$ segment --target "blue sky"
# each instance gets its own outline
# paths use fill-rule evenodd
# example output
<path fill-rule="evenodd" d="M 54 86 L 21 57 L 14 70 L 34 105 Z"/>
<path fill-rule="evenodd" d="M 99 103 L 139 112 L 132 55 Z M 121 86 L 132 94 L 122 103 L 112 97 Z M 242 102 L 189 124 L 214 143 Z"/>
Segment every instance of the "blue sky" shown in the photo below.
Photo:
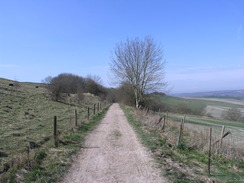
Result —
<path fill-rule="evenodd" d="M 76 74 L 81 76 L 98 75 L 103 78 L 103 84 L 109 86 L 109 80 L 107 76 L 112 52 L 116 43 L 127 38 L 152 36 L 156 42 L 162 45 L 166 62 L 166 78 L 172 93 L 218 90 L 244 89 L 244 0 L 177 0 L 103 0 L 28 0 L 1 0 L 0 5 L 0 77 L 21 81 L 39 82 L 47 76 L 55 76 L 63 72 Z"/>

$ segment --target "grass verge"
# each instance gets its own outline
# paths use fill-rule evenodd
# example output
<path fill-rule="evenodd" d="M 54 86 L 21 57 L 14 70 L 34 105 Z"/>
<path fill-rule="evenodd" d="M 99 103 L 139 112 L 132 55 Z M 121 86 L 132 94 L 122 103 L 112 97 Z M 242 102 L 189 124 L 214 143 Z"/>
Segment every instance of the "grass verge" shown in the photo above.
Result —
<path fill-rule="evenodd" d="M 168 141 L 167 137 L 158 130 L 150 128 L 135 120 L 135 113 L 134 109 L 125 106 L 121 106 L 129 122 L 133 127 L 139 138 L 142 144 L 146 146 L 153 154 L 158 163 L 163 175 L 171 181 L 174 182 L 197 182 L 195 183 L 204 182 L 240 182 L 244 181 L 244 175 L 243 162 L 231 160 L 229 160 L 219 155 L 212 155 L 211 175 L 209 177 L 206 172 L 208 160 L 207 154 L 196 147 L 188 143 L 186 139 L 191 138 L 188 134 L 184 134 L 184 140 L 178 147 Z M 177 134 L 177 129 L 169 127 L 171 131 L 175 131 Z"/>

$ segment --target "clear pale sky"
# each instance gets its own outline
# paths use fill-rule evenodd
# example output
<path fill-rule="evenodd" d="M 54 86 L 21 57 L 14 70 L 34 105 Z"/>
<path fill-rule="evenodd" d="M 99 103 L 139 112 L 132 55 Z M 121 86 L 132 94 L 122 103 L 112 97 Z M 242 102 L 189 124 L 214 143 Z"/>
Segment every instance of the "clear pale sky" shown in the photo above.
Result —
<path fill-rule="evenodd" d="M 238 0 L 137 0 L 19 0 L 0 0 L 0 77 L 20 81 L 39 82 L 47 76 L 55 76 L 62 72 L 71 73 L 86 77 L 88 74 L 102 76 L 104 86 L 109 86 L 109 81 L 107 75 L 112 52 L 116 43 L 127 38 L 151 36 L 162 45 L 166 62 L 166 78 L 172 93 L 221 90 L 244 89 L 244 0 Z"/>

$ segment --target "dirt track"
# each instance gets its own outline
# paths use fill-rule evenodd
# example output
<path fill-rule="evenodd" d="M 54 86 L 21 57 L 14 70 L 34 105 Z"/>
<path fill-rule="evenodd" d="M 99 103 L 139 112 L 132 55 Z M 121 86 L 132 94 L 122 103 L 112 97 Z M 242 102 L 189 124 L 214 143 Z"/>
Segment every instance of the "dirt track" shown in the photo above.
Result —
<path fill-rule="evenodd" d="M 87 138 L 85 144 L 73 165 L 63 181 L 63 183 L 116 183 L 120 183 L 124 182 L 129 183 L 154 183 L 167 182 L 160 176 L 159 170 L 155 169 L 155 164 L 151 158 L 149 153 L 139 142 L 133 130 L 127 121 L 122 110 L 120 108 L 118 104 L 113 104 L 100 124 Z"/>

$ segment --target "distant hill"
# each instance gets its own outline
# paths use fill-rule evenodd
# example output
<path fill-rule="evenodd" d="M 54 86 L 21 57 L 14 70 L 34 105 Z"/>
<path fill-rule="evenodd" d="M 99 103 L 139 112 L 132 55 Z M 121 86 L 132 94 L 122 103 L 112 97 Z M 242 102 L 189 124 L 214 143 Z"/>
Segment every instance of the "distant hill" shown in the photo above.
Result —
<path fill-rule="evenodd" d="M 222 91 L 216 91 L 204 92 L 188 93 L 184 93 L 172 94 L 172 96 L 183 97 L 213 97 L 234 98 L 244 98 L 244 90 L 226 90 Z"/>

